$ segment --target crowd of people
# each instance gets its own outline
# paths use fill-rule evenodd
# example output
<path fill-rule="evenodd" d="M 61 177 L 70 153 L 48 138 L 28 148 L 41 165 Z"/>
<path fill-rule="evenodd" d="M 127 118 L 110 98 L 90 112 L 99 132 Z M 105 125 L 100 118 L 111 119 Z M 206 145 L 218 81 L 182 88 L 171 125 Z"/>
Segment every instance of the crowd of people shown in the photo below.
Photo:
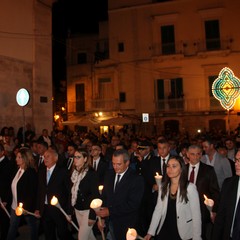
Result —
<path fill-rule="evenodd" d="M 145 239 L 184 240 L 215 240 L 240 239 L 240 202 L 238 207 L 240 192 L 240 154 L 238 138 L 233 132 L 230 137 L 224 134 L 208 133 L 200 134 L 190 138 L 188 134 L 169 133 L 151 137 L 140 136 L 122 129 L 116 134 L 112 131 L 102 134 L 81 131 L 77 128 L 73 131 L 55 131 L 49 135 L 48 130 L 43 128 L 41 136 L 37 136 L 29 125 L 23 135 L 21 130 L 15 137 L 14 128 L 3 127 L 1 131 L 0 148 L 0 240 L 15 240 L 19 234 L 18 227 L 22 224 L 26 224 L 29 228 L 29 239 L 36 240 L 42 233 L 47 240 L 71 240 L 76 238 L 80 240 L 96 240 L 98 236 L 105 235 L 107 240 L 125 240 L 129 228 L 135 228 L 137 233 Z M 102 199 L 102 205 L 96 209 L 89 207 L 94 199 Z M 52 200 L 57 197 L 60 208 L 53 205 Z M 24 210 L 20 216 L 17 211 L 21 203 Z M 99 185 L 104 189 L 99 191 Z"/>

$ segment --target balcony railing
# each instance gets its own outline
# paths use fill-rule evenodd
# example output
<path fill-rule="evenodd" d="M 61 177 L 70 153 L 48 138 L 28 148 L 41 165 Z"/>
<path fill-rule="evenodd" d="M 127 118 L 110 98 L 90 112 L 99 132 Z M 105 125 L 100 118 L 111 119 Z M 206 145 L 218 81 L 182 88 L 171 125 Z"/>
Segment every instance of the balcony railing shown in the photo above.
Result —
<path fill-rule="evenodd" d="M 119 110 L 119 100 L 117 99 L 103 99 L 105 100 L 99 99 L 95 99 L 93 100 L 85 101 L 85 110 L 86 112 L 91 111 L 112 111 Z M 83 103 L 81 102 L 68 102 L 68 112 L 79 112 L 78 109 L 80 109 L 78 105 Z"/>
<path fill-rule="evenodd" d="M 165 44 L 163 45 L 159 43 L 160 44 L 153 44 L 152 47 L 152 52 L 153 56 L 162 56 L 169 55 L 182 54 L 185 56 L 190 56 L 195 55 L 201 52 L 213 51 L 226 50 L 231 50 L 232 48 L 232 44 L 233 40 L 228 37 L 223 38 L 207 40 L 203 39 L 193 40 L 192 41 L 186 40 L 175 42 L 175 44 Z"/>
<path fill-rule="evenodd" d="M 159 112 L 186 112 L 208 111 L 218 111 L 223 110 L 223 109 L 218 100 L 213 97 L 209 97 L 211 98 L 199 98 L 185 99 L 181 98 L 177 99 L 172 99 L 158 100 L 156 103 L 156 111 Z"/>

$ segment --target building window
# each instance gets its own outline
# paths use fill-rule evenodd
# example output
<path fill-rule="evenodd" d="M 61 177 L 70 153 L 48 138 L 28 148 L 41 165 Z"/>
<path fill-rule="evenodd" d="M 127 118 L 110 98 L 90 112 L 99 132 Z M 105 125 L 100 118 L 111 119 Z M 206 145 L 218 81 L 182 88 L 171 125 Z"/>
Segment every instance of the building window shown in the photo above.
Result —
<path fill-rule="evenodd" d="M 124 44 L 125 43 L 122 42 L 118 43 L 118 52 L 124 52 Z"/>
<path fill-rule="evenodd" d="M 77 58 L 77 64 L 86 64 L 87 62 L 87 54 L 85 53 L 78 53 Z"/>
<path fill-rule="evenodd" d="M 119 95 L 119 101 L 122 102 L 126 102 L 126 93 L 124 92 L 120 92 Z"/>
<path fill-rule="evenodd" d="M 174 29 L 174 25 L 169 25 L 165 26 L 162 26 L 161 29 L 161 34 L 162 50 L 162 54 L 166 55 L 169 54 L 175 54 L 175 38 Z"/>
<path fill-rule="evenodd" d="M 76 92 L 76 112 L 84 112 L 85 110 L 85 95 L 84 84 L 76 84 L 75 90 Z"/>
<path fill-rule="evenodd" d="M 219 21 L 217 20 L 208 20 L 210 21 L 205 21 L 205 25 L 206 49 L 209 50 L 217 50 L 221 48 L 220 36 Z"/>

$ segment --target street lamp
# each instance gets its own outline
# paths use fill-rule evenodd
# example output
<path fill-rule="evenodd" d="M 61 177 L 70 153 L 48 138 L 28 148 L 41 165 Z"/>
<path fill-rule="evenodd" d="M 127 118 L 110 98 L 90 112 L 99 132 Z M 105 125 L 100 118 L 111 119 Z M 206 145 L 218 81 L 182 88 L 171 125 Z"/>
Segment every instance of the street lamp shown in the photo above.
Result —
<path fill-rule="evenodd" d="M 22 107 L 23 117 L 23 144 L 25 144 L 25 117 L 24 106 L 26 106 L 28 104 L 29 100 L 30 96 L 29 98 L 29 94 L 28 91 L 24 88 L 20 88 L 22 89 L 19 89 L 16 95 L 16 100 L 19 106 Z"/>

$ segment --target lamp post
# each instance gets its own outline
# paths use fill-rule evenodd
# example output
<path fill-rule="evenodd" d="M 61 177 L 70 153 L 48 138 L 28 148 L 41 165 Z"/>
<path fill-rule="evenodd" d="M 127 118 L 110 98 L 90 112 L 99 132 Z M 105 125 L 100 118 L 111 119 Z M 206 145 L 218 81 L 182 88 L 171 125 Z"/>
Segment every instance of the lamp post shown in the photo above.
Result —
<path fill-rule="evenodd" d="M 29 100 L 29 95 L 28 91 L 24 88 L 20 88 L 22 89 L 19 89 L 16 95 L 16 100 L 19 106 L 22 107 L 23 117 L 23 144 L 25 144 L 25 117 L 24 106 L 26 106 L 28 104 Z"/>

